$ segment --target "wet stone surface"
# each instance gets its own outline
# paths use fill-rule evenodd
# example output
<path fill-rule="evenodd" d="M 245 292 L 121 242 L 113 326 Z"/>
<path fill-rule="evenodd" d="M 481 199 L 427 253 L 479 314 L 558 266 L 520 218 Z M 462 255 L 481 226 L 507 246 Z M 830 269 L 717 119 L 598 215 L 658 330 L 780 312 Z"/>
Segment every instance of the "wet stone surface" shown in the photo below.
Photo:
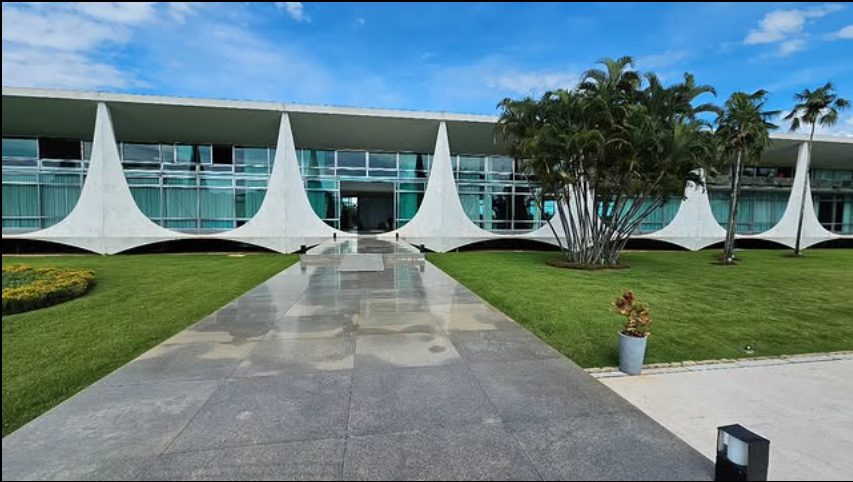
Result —
<path fill-rule="evenodd" d="M 322 244 L 303 257 L 303 261 L 258 287 L 3 440 L 3 480 L 143 479 L 148 480 L 521 480 L 586 479 L 711 480 L 713 464 L 545 344 L 429 263 L 410 246 L 371 239 Z M 639 444 L 645 449 L 641 461 L 623 455 Z"/>

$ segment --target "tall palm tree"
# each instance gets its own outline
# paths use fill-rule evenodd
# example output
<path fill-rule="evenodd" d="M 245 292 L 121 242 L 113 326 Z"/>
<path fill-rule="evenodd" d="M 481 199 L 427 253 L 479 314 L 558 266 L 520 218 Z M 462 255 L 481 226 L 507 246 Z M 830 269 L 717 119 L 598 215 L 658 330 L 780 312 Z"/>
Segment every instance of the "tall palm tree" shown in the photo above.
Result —
<path fill-rule="evenodd" d="M 766 111 L 767 92 L 762 89 L 751 94 L 740 92 L 734 92 L 725 104 L 722 114 L 718 118 L 717 135 L 727 156 L 736 155 L 736 161 L 733 174 L 732 189 L 725 247 L 725 263 L 730 264 L 735 261 L 734 247 L 741 187 L 741 180 L 744 162 L 748 159 L 759 160 L 762 152 L 770 143 L 770 130 L 778 128 L 769 120 L 778 115 L 780 111 Z"/>
<path fill-rule="evenodd" d="M 831 82 L 827 82 L 825 85 L 815 90 L 806 89 L 800 93 L 795 94 L 794 98 L 796 103 L 792 111 L 784 119 L 791 122 L 790 128 L 791 132 L 799 131 L 803 124 L 811 126 L 811 130 L 808 145 L 809 154 L 806 162 L 805 171 L 806 180 L 810 175 L 810 167 L 815 130 L 817 126 L 828 127 L 834 126 L 839 121 L 839 112 L 849 108 L 850 104 L 848 100 L 839 97 L 835 92 L 835 88 Z M 795 256 L 802 256 L 802 237 L 805 209 L 808 192 L 808 183 L 804 182 L 802 192 L 795 249 Z"/>

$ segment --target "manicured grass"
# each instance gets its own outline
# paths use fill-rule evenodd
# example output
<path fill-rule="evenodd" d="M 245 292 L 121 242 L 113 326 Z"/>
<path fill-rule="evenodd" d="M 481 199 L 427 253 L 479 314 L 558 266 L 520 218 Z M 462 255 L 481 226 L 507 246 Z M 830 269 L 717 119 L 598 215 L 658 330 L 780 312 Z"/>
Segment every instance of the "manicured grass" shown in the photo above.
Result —
<path fill-rule="evenodd" d="M 546 265 L 546 260 L 556 257 L 557 253 L 488 253 L 432 254 L 429 260 L 583 367 L 614 366 L 618 364 L 617 334 L 622 318 L 610 312 L 610 305 L 625 289 L 634 289 L 640 299 L 650 303 L 654 322 L 646 362 L 653 363 L 747 357 L 740 349 L 748 344 L 755 348 L 755 356 L 853 350 L 853 312 L 849 303 L 853 278 L 853 250 L 813 250 L 803 259 L 785 258 L 785 251 L 750 251 L 741 253 L 742 263 L 734 267 L 715 265 L 716 252 L 660 252 L 626 253 L 623 259 L 633 267 L 625 270 L 601 271 L 578 271 L 554 268 Z"/>
<path fill-rule="evenodd" d="M 54 406 L 241 295 L 297 261 L 296 256 L 256 255 L 242 257 L 196 255 L 192 256 L 154 256 L 3 258 L 2 265 L 24 264 L 35 267 L 57 267 L 95 270 L 98 281 L 96 287 L 84 297 L 58 306 L 19 315 L 2 317 L 2 405 L 3 437 Z"/>

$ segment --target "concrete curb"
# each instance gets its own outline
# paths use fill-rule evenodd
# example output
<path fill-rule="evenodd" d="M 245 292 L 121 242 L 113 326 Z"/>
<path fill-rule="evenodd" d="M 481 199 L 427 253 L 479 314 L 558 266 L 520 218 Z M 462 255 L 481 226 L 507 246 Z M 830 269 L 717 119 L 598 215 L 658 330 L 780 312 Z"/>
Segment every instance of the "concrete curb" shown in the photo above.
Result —
<path fill-rule="evenodd" d="M 786 355 L 771 357 L 758 357 L 739 359 L 728 359 L 697 361 L 688 361 L 671 363 L 649 364 L 643 366 L 643 375 L 658 375 L 676 373 L 694 372 L 737 369 L 783 365 L 853 360 L 853 351 L 842 351 L 838 352 L 792 355 Z M 618 367 L 586 368 L 587 373 L 597 379 L 627 377 L 627 375 L 619 371 Z"/>

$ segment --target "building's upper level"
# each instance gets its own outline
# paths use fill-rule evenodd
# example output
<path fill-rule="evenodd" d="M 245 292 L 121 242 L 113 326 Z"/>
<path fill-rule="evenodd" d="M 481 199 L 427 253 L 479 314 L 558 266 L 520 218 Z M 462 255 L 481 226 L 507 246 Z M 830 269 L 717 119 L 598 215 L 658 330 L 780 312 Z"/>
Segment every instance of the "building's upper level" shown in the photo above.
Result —
<path fill-rule="evenodd" d="M 506 150 L 493 131 L 498 117 L 492 116 L 360 108 L 303 105 L 283 103 L 203 99 L 93 92 L 2 87 L 2 131 L 4 137 L 33 136 L 87 140 L 91 138 L 97 102 L 109 104 L 118 141 L 255 146 L 275 146 L 280 114 L 285 111 L 290 115 L 295 141 L 299 149 L 368 150 L 394 152 L 431 152 L 434 147 L 436 129 L 440 122 L 446 122 L 452 151 L 459 154 L 502 155 Z M 853 170 L 853 137 L 818 136 L 814 145 L 814 167 L 829 170 Z M 807 139 L 806 134 L 772 134 L 773 144 L 765 153 L 766 165 L 781 168 L 793 168 L 797 158 L 797 146 Z"/>

